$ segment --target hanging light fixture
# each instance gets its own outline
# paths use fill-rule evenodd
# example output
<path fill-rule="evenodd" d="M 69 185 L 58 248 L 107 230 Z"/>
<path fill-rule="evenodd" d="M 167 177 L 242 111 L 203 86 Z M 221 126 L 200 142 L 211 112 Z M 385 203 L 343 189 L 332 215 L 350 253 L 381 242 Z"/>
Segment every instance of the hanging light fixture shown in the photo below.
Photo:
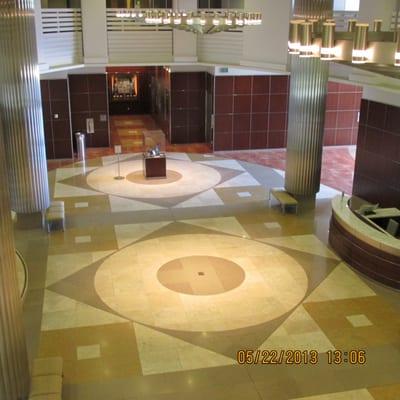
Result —
<path fill-rule="evenodd" d="M 349 19 L 347 23 L 347 31 L 350 32 L 355 32 L 356 24 L 357 24 L 357 20 L 355 19 Z"/>
<path fill-rule="evenodd" d="M 288 53 L 292 55 L 298 55 L 303 58 L 318 57 L 323 61 L 330 61 L 334 60 L 349 61 L 347 49 L 349 45 L 342 43 L 352 41 L 353 47 L 351 54 L 351 62 L 354 64 L 362 64 L 373 61 L 379 57 L 379 51 L 374 53 L 374 47 L 369 47 L 369 41 L 374 42 L 385 43 L 391 42 L 391 47 L 395 43 L 394 58 L 394 65 L 400 68 L 400 28 L 397 34 L 394 32 L 382 32 L 382 19 L 375 19 L 373 26 L 373 33 L 369 34 L 369 24 L 365 23 L 359 23 L 354 19 L 347 20 L 347 32 L 336 31 L 336 24 L 334 19 L 328 18 L 321 18 L 319 19 L 295 19 L 290 21 L 289 29 L 288 48 Z"/>
<path fill-rule="evenodd" d="M 291 21 L 290 22 L 289 37 L 288 44 L 288 50 L 289 54 L 297 55 L 300 54 L 300 24 L 305 21 L 301 20 L 293 20 Z"/>
<path fill-rule="evenodd" d="M 361 24 L 356 24 L 354 42 L 352 56 L 352 62 L 355 64 L 360 64 L 368 62 L 367 52 L 368 38 L 368 34 L 369 24 Z"/>
<path fill-rule="evenodd" d="M 313 44 L 313 39 L 312 35 L 313 27 L 313 22 L 303 22 L 299 25 L 301 26 L 300 33 L 300 45 L 299 49 L 300 53 L 300 57 L 304 58 L 315 57 L 316 55 L 316 48 Z"/>
<path fill-rule="evenodd" d="M 382 19 L 375 19 L 373 23 L 373 31 L 376 32 L 380 32 L 382 31 L 382 27 L 383 21 Z"/>
<path fill-rule="evenodd" d="M 323 22 L 322 39 L 322 43 L 320 51 L 321 56 L 321 60 L 330 61 L 328 60 L 333 60 L 336 58 L 335 49 L 335 40 L 334 42 L 335 28 L 336 24 L 331 22 Z"/>
<path fill-rule="evenodd" d="M 117 12 L 115 17 L 122 18 L 133 18 L 137 21 L 152 25 L 162 25 L 177 29 L 189 31 L 195 33 L 208 34 L 235 29 L 247 26 L 257 26 L 262 24 L 262 15 L 258 12 L 239 12 L 231 10 L 225 10 L 201 11 L 197 10 L 186 12 L 181 10 L 163 9 L 151 9 L 139 11 L 140 13 L 123 10 Z"/>
<path fill-rule="evenodd" d="M 395 64 L 393 65 L 400 67 L 400 31 L 397 31 L 397 41 L 395 55 Z"/>

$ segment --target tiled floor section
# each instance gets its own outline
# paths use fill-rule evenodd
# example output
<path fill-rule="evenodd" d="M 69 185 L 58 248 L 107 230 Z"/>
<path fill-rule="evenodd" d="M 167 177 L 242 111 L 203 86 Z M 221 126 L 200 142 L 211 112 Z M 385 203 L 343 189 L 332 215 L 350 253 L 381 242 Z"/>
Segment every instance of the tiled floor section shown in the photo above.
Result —
<path fill-rule="evenodd" d="M 355 158 L 355 146 L 340 146 L 336 147 L 324 147 L 322 161 L 321 182 L 325 185 L 333 188 L 339 191 L 343 191 L 348 194 L 352 194 L 352 188 L 354 172 Z M 282 170 L 286 169 L 286 150 L 282 149 L 272 150 L 241 151 L 233 152 L 217 152 L 216 155 L 258 164 Z"/>
<path fill-rule="evenodd" d="M 177 181 L 162 185 L 146 185 L 133 181 L 111 179 L 117 168 L 113 155 L 91 160 L 85 168 L 78 164 L 63 167 L 49 173 L 53 197 L 65 201 L 67 228 L 65 232 L 55 231 L 48 236 L 39 230 L 16 230 L 17 245 L 28 264 L 31 287 L 25 303 L 30 355 L 63 357 L 65 366 L 63 400 L 156 400 L 181 399 L 334 400 L 349 399 L 398 400 L 400 381 L 400 293 L 377 285 L 356 274 L 331 251 L 326 243 L 330 212 L 330 196 L 337 193 L 326 186 L 317 199 L 315 210 L 302 203 L 298 215 L 291 213 L 283 215 L 275 202 L 270 209 L 267 203 L 267 188 L 283 185 L 282 172 L 255 164 L 203 154 L 169 153 L 167 163 L 183 177 Z M 129 175 L 137 170 L 141 154 L 128 154 L 123 157 L 123 173 Z M 364 350 L 368 362 L 351 364 L 344 354 Z M 342 362 L 329 364 L 328 351 L 342 350 Z M 238 364 L 237 352 L 249 349 L 247 365 Z M 179 189 L 179 184 L 192 175 L 199 177 Z M 309 362 L 312 353 L 317 359 L 316 364 Z M 294 359 L 288 350 L 298 350 Z"/>
<path fill-rule="evenodd" d="M 112 145 L 110 148 L 89 148 L 86 155 L 91 159 L 114 154 L 113 146 L 117 144 L 121 145 L 124 153 L 143 152 L 142 138 L 144 129 L 150 130 L 159 128 L 150 115 L 141 115 L 139 116 L 113 116 L 110 120 L 111 139 Z M 343 191 L 348 194 L 352 194 L 352 189 L 354 170 L 355 150 L 355 146 L 340 146 L 338 147 L 324 147 L 322 164 L 321 179 L 321 183 L 339 191 Z M 285 170 L 286 160 L 286 149 L 270 149 L 268 150 L 236 151 L 232 152 L 217 152 L 218 156 L 230 158 L 262 165 L 281 170 Z M 172 152 L 182 152 L 207 154 L 212 152 L 211 146 L 204 144 L 172 145 L 167 142 L 167 151 Z M 48 162 L 49 171 L 71 163 L 71 160 L 52 160 Z"/>
<path fill-rule="evenodd" d="M 144 152 L 143 141 L 143 130 L 158 130 L 159 128 L 153 118 L 149 115 L 123 115 L 119 116 L 110 116 L 110 123 L 111 146 L 106 148 L 87 148 L 87 159 L 95 159 L 103 156 L 114 155 L 114 145 L 121 145 L 123 153 Z M 170 152 L 208 153 L 211 152 L 211 147 L 207 144 L 202 143 L 184 144 L 171 144 L 167 142 L 166 150 Z M 48 169 L 51 170 L 70 164 L 72 160 L 48 160 Z"/>

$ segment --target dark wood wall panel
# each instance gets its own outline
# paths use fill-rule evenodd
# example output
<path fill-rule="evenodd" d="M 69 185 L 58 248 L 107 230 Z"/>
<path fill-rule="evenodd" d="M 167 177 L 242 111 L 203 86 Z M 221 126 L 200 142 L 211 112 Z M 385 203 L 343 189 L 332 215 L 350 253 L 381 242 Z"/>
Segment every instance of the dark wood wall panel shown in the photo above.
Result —
<path fill-rule="evenodd" d="M 69 82 L 72 126 L 72 132 L 82 131 L 86 132 L 86 118 L 94 118 L 94 133 L 87 136 L 86 143 L 88 147 L 107 147 L 110 145 L 109 124 L 107 81 L 106 74 L 78 74 L 76 75 L 69 75 Z"/>
<path fill-rule="evenodd" d="M 357 147 L 353 188 L 353 194 L 366 200 L 372 203 L 378 203 L 383 207 L 400 207 L 400 108 L 384 104 L 366 100 L 362 100 L 360 116 L 360 122 Z"/>
<path fill-rule="evenodd" d="M 46 149 L 46 154 L 48 159 L 58 159 L 73 158 L 73 153 L 71 135 L 70 115 L 69 110 L 68 82 L 65 78 L 58 80 L 41 80 L 41 86 L 42 102 L 44 125 Z"/>
<path fill-rule="evenodd" d="M 215 112 L 215 150 L 229 150 L 279 148 L 286 147 L 288 110 L 289 87 L 290 81 L 288 76 L 235 76 L 227 77 L 217 76 L 216 81 Z M 356 144 L 358 129 L 358 116 L 363 89 L 359 86 L 329 82 L 325 123 L 324 145 L 349 145 Z"/>
<path fill-rule="evenodd" d="M 214 94 L 214 75 L 210 74 L 211 73 L 206 73 L 206 83 L 205 116 L 205 139 L 207 143 L 212 143 L 213 139 L 213 128 L 212 119 L 214 111 L 214 103 L 215 99 Z"/>
<path fill-rule="evenodd" d="M 333 249 L 339 254 L 341 258 L 353 267 L 368 276 L 380 282 L 395 288 L 400 289 L 400 258 L 382 251 L 363 242 L 344 229 L 336 220 L 334 214 L 331 220 L 329 234 L 329 242 Z"/>
<path fill-rule="evenodd" d="M 151 78 L 151 112 L 153 117 L 164 133 L 169 141 L 171 140 L 170 131 L 171 105 L 171 92 L 170 71 L 163 67 L 156 67 L 156 68 Z"/>
<path fill-rule="evenodd" d="M 217 76 L 215 86 L 215 119 L 214 150 L 235 150 L 277 148 L 286 147 L 289 86 L 289 76 Z"/>
<path fill-rule="evenodd" d="M 328 90 L 326 107 L 324 139 L 324 146 L 349 145 L 354 145 L 357 143 L 358 128 L 358 116 L 360 109 L 362 94 L 362 87 L 360 86 L 345 84 L 334 82 L 328 82 Z"/>
<path fill-rule="evenodd" d="M 171 143 L 203 143 L 206 141 L 205 128 L 205 116 L 206 72 L 180 72 L 178 73 L 171 73 Z"/>

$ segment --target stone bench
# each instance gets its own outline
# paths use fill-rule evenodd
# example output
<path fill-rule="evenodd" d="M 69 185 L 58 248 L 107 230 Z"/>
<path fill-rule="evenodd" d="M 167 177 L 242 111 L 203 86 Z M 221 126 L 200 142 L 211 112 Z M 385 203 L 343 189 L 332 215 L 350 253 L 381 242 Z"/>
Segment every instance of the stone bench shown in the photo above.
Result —
<path fill-rule="evenodd" d="M 280 203 L 283 214 L 285 214 L 286 210 L 286 207 L 291 207 L 295 208 L 297 215 L 298 207 L 298 201 L 294 198 L 286 191 L 284 189 L 278 188 L 271 188 L 269 192 L 269 206 L 271 206 L 271 202 L 272 196 Z"/>
<path fill-rule="evenodd" d="M 65 230 L 65 211 L 64 202 L 62 201 L 53 201 L 48 209 L 47 209 L 45 217 L 45 218 L 47 230 L 49 233 L 54 224 L 61 226 L 63 231 Z"/>
<path fill-rule="evenodd" d="M 39 358 L 35 359 L 33 364 L 31 386 L 29 400 L 61 400 L 62 396 L 63 359 L 59 357 L 51 357 L 49 358 Z"/>

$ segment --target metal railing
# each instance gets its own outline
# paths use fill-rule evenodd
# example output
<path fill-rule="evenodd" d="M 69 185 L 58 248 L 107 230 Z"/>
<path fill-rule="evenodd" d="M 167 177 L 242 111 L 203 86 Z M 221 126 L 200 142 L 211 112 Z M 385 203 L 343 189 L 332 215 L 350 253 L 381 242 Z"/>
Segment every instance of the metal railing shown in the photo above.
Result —
<path fill-rule="evenodd" d="M 42 33 L 45 35 L 50 34 L 68 32 L 82 32 L 82 24 L 81 9 L 42 9 L 41 14 Z"/>
<path fill-rule="evenodd" d="M 67 65 L 81 63 L 83 59 L 82 21 L 81 13 L 81 9 L 41 9 L 40 61 L 51 66 Z"/>

